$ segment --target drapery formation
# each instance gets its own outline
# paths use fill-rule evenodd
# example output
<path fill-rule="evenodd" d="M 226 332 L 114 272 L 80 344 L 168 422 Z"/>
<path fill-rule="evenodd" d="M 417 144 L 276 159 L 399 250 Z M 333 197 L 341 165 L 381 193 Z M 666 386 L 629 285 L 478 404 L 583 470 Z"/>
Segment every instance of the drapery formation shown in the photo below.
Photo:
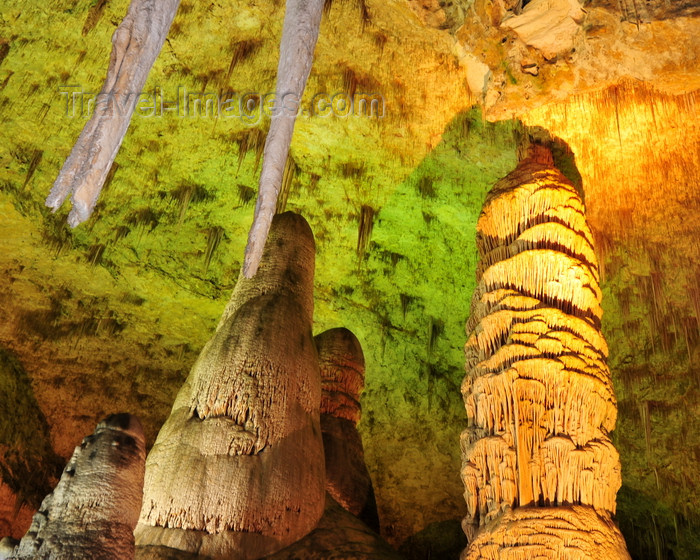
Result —
<path fill-rule="evenodd" d="M 462 435 L 462 474 L 468 511 L 462 525 L 471 543 L 462 556 L 466 560 L 489 559 L 525 560 L 533 557 L 553 559 L 629 558 L 623 539 L 611 518 L 615 511 L 615 497 L 621 484 L 619 459 L 609 435 L 616 421 L 616 403 L 607 362 L 607 345 L 600 331 L 602 310 L 597 263 L 581 197 L 574 186 L 555 168 L 549 149 L 533 143 L 515 171 L 496 184 L 487 197 L 477 225 L 477 245 L 480 261 L 465 350 L 467 372 L 462 389 L 469 425 Z"/>

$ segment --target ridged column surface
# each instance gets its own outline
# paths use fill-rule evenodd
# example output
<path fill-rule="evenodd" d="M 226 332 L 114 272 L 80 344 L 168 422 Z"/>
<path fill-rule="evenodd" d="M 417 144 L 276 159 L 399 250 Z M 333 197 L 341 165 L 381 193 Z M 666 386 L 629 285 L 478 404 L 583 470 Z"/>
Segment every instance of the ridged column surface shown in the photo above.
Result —
<path fill-rule="evenodd" d="M 31 527 L 10 556 L 9 560 L 123 560 L 134 558 L 134 532 L 141 503 L 144 477 L 145 439 L 141 422 L 134 416 L 124 413 L 111 415 L 97 425 L 94 433 L 86 437 L 74 452 L 53 492 L 44 499 L 39 510 L 33 517 Z"/>
<path fill-rule="evenodd" d="M 326 461 L 326 491 L 342 506 L 365 522 L 370 527 L 379 533 L 379 521 L 371 479 L 364 460 L 364 449 L 357 425 L 361 416 L 360 395 L 364 388 L 365 364 L 363 352 L 359 341 L 352 332 L 345 328 L 334 328 L 321 333 L 314 338 L 318 350 L 322 385 L 321 412 L 321 423 Z"/>
<path fill-rule="evenodd" d="M 550 150 L 534 144 L 515 170 L 496 184 L 489 193 L 477 224 L 478 282 L 467 327 L 466 374 L 462 388 L 469 426 L 461 435 L 462 471 L 468 513 L 462 524 L 471 544 L 463 553 L 463 559 L 542 559 L 629 558 L 623 539 L 611 518 L 615 511 L 616 494 L 621 484 L 619 457 L 609 438 L 616 421 L 616 403 L 607 362 L 608 348 L 600 330 L 602 312 L 598 268 L 583 202 L 577 190 L 554 166 Z"/>

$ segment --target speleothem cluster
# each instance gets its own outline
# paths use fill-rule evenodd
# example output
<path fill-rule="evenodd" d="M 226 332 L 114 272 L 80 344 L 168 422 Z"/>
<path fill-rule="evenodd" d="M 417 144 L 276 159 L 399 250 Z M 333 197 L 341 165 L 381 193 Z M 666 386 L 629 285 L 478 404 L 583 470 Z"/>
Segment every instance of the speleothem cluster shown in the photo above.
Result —
<path fill-rule="evenodd" d="M 11 555 L 12 560 L 140 560 L 205 558 L 210 560 L 255 559 L 279 552 L 286 556 L 310 558 L 320 550 L 345 552 L 355 558 L 394 558 L 392 550 L 357 517 L 379 530 L 376 508 L 357 425 L 360 415 L 359 397 L 364 384 L 364 357 L 358 340 L 348 329 L 332 329 L 312 338 L 315 244 L 311 230 L 303 217 L 289 212 L 275 216 L 258 273 L 253 279 L 240 277 L 214 335 L 203 350 L 176 399 L 170 414 L 146 460 L 144 435 L 138 419 L 127 414 L 110 416 L 78 447 L 54 493 L 45 499 L 28 533 Z"/>
<path fill-rule="evenodd" d="M 607 362 L 607 345 L 600 331 L 601 311 L 598 267 L 580 193 L 554 166 L 550 150 L 534 143 L 516 169 L 491 189 L 477 224 L 477 243 L 480 262 L 465 348 L 467 373 L 462 388 L 469 426 L 461 436 L 463 464 L 462 475 L 468 512 L 462 524 L 471 543 L 462 556 L 465 560 L 530 559 L 629 558 L 623 538 L 613 521 L 616 494 L 621 484 L 619 457 L 609 438 L 616 421 L 616 403 Z"/>
<path fill-rule="evenodd" d="M 360 418 L 359 397 L 364 385 L 364 357 L 358 339 L 347 329 L 332 329 L 312 337 L 315 245 L 311 230 L 303 217 L 289 212 L 275 216 L 259 270 L 251 280 L 242 273 L 213 336 L 200 354 L 145 462 L 144 487 L 144 438 L 139 422 L 128 414 L 109 417 L 77 449 L 54 493 L 46 498 L 28 533 L 10 559 L 168 559 L 253 560 L 271 555 L 277 558 L 315 558 L 343 549 L 353 558 L 393 558 L 395 554 L 352 515 L 378 529 L 376 508 L 357 423 Z M 598 269 L 579 191 L 554 167 L 549 149 L 533 143 L 515 171 L 493 186 L 478 222 L 477 240 L 480 262 L 465 350 L 467 373 L 462 388 L 469 426 L 462 435 L 463 469 L 467 515 L 462 524 L 470 541 L 463 560 L 492 560 L 630 558 L 613 518 L 616 494 L 621 482 L 619 460 L 609 435 L 615 424 L 616 404 L 607 363 L 607 346 L 600 332 L 601 311 Z"/>

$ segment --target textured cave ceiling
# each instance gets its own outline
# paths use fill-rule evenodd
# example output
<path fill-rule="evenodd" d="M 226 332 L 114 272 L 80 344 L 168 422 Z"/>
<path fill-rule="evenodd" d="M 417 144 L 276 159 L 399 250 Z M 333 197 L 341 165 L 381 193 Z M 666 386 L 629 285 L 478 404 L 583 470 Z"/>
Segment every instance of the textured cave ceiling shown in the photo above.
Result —
<path fill-rule="evenodd" d="M 459 389 L 463 374 L 464 327 L 474 284 L 474 228 L 486 191 L 516 165 L 514 134 L 526 127 L 543 127 L 566 142 L 574 154 L 560 153 L 559 162 L 571 179 L 581 181 L 603 271 L 604 323 L 620 411 L 614 441 L 624 465 L 618 520 L 635 558 L 696 558 L 699 554 L 700 511 L 699 338 L 700 323 L 699 244 L 700 127 L 696 105 L 700 83 L 700 9 L 695 1 L 587 1 L 568 36 L 542 50 L 500 23 L 520 3 L 508 0 L 414 1 L 334 0 L 324 17 L 304 107 L 320 93 L 376 91 L 385 99 L 385 117 L 305 115 L 296 122 L 283 206 L 306 216 L 317 238 L 315 333 L 338 325 L 350 328 L 363 344 L 368 366 L 361 430 L 378 500 L 384 535 L 396 545 L 434 523 L 460 519 L 465 509 L 459 475 L 459 436 L 466 418 Z M 64 224 L 68 208 L 51 215 L 42 203 L 86 119 L 66 114 L 67 91 L 97 92 L 105 75 L 111 35 L 126 11 L 127 0 L 36 1 L 0 2 L 0 473 L 0 535 L 23 533 L 31 513 L 77 442 L 109 412 L 129 411 L 142 417 L 151 444 L 188 370 L 212 332 L 238 275 L 253 208 L 267 119 L 255 108 L 247 118 L 136 114 L 93 218 L 73 231 Z M 283 2 L 183 2 L 145 89 L 173 102 L 179 92 L 255 94 L 273 91 Z M 450 525 L 423 531 L 433 547 Z M 15 497 L 27 504 L 13 522 Z"/>

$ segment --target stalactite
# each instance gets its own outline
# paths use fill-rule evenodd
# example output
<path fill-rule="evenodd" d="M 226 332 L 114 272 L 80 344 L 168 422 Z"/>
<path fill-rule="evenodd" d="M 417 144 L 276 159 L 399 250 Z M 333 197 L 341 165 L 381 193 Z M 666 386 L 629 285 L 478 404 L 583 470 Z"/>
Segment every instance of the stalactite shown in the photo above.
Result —
<path fill-rule="evenodd" d="M 597 233 L 604 232 L 609 239 L 630 240 L 647 247 L 652 241 L 664 242 L 669 236 L 683 237 L 696 232 L 687 233 L 683 220 L 668 220 L 679 205 L 694 200 L 700 178 L 696 161 L 700 150 L 698 130 L 700 126 L 696 108 L 700 93 L 696 91 L 679 95 L 664 94 L 639 81 L 625 81 L 605 89 L 574 96 L 565 102 L 546 104 L 525 114 L 522 121 L 529 126 L 540 126 L 566 141 L 575 155 L 579 170 L 586 186 L 587 216 L 590 225 Z M 666 212 L 657 212 L 662 206 Z"/>
<path fill-rule="evenodd" d="M 191 203 L 193 204 L 209 200 L 213 197 L 203 186 L 196 184 L 187 182 L 181 184 L 169 193 L 170 198 L 177 203 L 178 209 L 178 227 L 182 224 L 185 218 L 186 213 Z"/>
<path fill-rule="evenodd" d="M 236 43 L 228 69 L 222 84 L 223 87 L 227 86 L 236 66 L 242 62 L 255 55 L 262 45 L 262 41 L 259 39 L 248 39 Z"/>
<path fill-rule="evenodd" d="M 264 133 L 258 128 L 253 128 L 244 132 L 243 135 L 238 144 L 238 163 L 237 172 L 239 171 L 244 158 L 248 151 L 254 150 L 255 154 L 255 163 L 254 170 L 257 171 L 260 160 L 262 157 L 265 141 Z"/>
<path fill-rule="evenodd" d="M 288 156 L 283 175 L 280 191 L 277 202 L 276 209 L 276 214 L 283 213 L 286 209 L 286 205 L 297 171 L 297 166 L 290 153 Z"/>
<path fill-rule="evenodd" d="M 207 237 L 207 246 L 204 255 L 204 273 L 206 274 L 214 254 L 225 234 L 225 230 L 220 226 L 213 226 L 205 230 Z"/>
<path fill-rule="evenodd" d="M 362 205 L 360 211 L 358 229 L 358 238 L 356 251 L 359 261 L 363 260 L 366 254 L 370 242 L 374 224 L 374 220 L 376 213 L 375 209 L 368 205 Z"/>
<path fill-rule="evenodd" d="M 31 160 L 29 166 L 25 179 L 24 183 L 22 188 L 24 189 L 28 184 L 31 180 L 38 166 L 42 159 L 43 155 L 43 150 L 35 150 Z"/>
<path fill-rule="evenodd" d="M 84 128 L 58 176 L 46 201 L 46 205 L 56 211 L 71 194 L 72 208 L 68 218 L 69 224 L 74 227 L 88 219 L 94 208 L 98 197 L 125 135 L 147 77 L 153 64 L 161 49 L 181 0 L 132 0 L 126 15 L 112 37 L 113 46 L 106 80 L 99 95 L 94 114 Z M 96 18 L 101 12 L 101 2 L 96 5 Z M 87 19 L 86 30 L 90 31 Z"/>
<path fill-rule="evenodd" d="M 319 416 L 321 390 L 318 358 L 311 335 L 313 308 L 314 240 L 308 224 L 298 215 L 287 213 L 275 216 L 258 274 L 252 280 L 241 275 L 216 331 L 200 355 L 179 394 L 147 460 L 143 508 L 137 529 L 137 559 L 158 558 L 150 554 L 162 546 L 221 560 L 250 560 L 272 553 L 303 537 L 315 527 L 324 509 L 325 482 L 324 459 Z"/>
<path fill-rule="evenodd" d="M 468 512 L 462 525 L 471 542 L 463 556 L 464 560 L 529 559 L 629 558 L 622 537 L 611 519 L 621 481 L 619 458 L 608 436 L 616 421 L 616 405 L 607 358 L 608 348 L 600 332 L 601 317 L 599 275 L 591 235 L 585 220 L 585 210 L 577 190 L 555 169 L 550 150 L 533 143 L 515 171 L 497 183 L 488 195 L 477 225 L 477 246 L 480 259 L 465 352 L 467 374 L 462 385 L 468 425 L 461 438 L 463 463 L 462 475 Z"/>
<path fill-rule="evenodd" d="M 116 414 L 108 417 L 98 425 L 93 435 L 86 437 L 75 451 L 54 491 L 45 498 L 33 519 L 30 529 L 10 556 L 10 560 L 122 560 L 134 557 L 134 532 L 141 503 L 144 475 L 145 439 L 139 419 L 127 414 Z"/>
<path fill-rule="evenodd" d="M 88 12 L 81 34 L 84 36 L 88 35 L 97 24 L 101 18 L 108 1 L 109 0 L 97 0 L 92 3 Z"/>
<path fill-rule="evenodd" d="M 321 424 L 326 462 L 326 491 L 343 507 L 361 519 L 375 531 L 379 532 L 379 522 L 371 479 L 364 460 L 364 451 L 361 438 L 357 428 L 361 411 L 359 400 L 364 386 L 365 363 L 361 345 L 352 332 L 342 327 L 323 332 L 314 338 L 318 350 L 322 385 L 321 410 Z"/>
<path fill-rule="evenodd" d="M 3 65 L 2 64 L 9 53 L 10 49 L 10 44 L 7 42 L 3 42 L 1 43 L 0 44 L 0 65 Z"/>
<path fill-rule="evenodd" d="M 310 71 L 325 0 L 287 0 L 280 51 L 275 98 L 276 109 L 272 116 L 270 126 L 265 145 L 254 219 L 249 234 L 245 255 L 243 269 L 244 276 L 251 278 L 257 271 L 277 204 L 277 199 L 281 186 L 297 113 L 296 107 L 290 108 L 290 103 L 297 106 L 301 101 Z"/>

